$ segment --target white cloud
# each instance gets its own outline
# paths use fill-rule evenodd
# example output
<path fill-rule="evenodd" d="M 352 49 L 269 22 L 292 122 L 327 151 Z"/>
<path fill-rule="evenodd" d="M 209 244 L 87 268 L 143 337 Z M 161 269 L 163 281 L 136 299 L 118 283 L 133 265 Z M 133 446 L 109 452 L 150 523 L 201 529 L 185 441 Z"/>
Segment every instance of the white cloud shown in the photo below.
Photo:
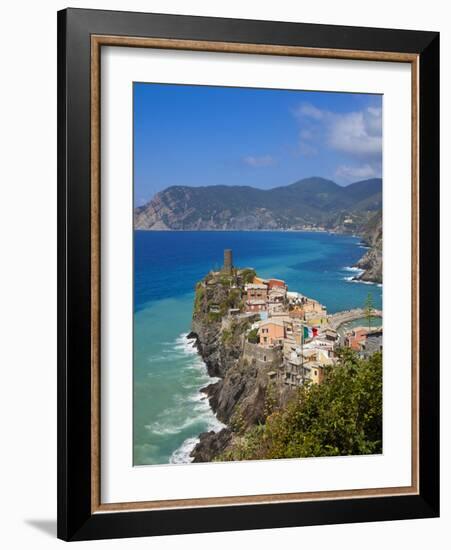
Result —
<path fill-rule="evenodd" d="M 337 168 L 335 172 L 335 177 L 339 180 L 343 182 L 354 182 L 360 180 L 369 179 L 375 177 L 380 177 L 380 171 L 377 167 L 366 164 L 359 166 L 354 166 L 342 165 Z"/>
<path fill-rule="evenodd" d="M 270 166 L 275 164 L 275 159 L 270 155 L 264 155 L 262 156 L 246 156 L 242 158 L 243 163 L 249 166 L 254 167 L 263 167 Z"/>
<path fill-rule="evenodd" d="M 336 150 L 358 156 L 376 155 L 380 155 L 382 151 L 382 139 L 381 116 L 365 110 L 361 112 L 356 112 L 336 115 L 332 115 L 328 131 L 327 141 L 330 147 Z"/>
<path fill-rule="evenodd" d="M 357 157 L 368 159 L 381 157 L 382 151 L 382 108 L 369 107 L 360 111 L 344 113 L 338 113 L 327 110 L 322 110 L 308 103 L 303 103 L 294 113 L 303 126 L 300 132 L 301 143 L 309 140 L 317 142 L 321 146 L 325 146 L 333 150 Z"/>
<path fill-rule="evenodd" d="M 295 115 L 299 117 L 308 117 L 317 120 L 323 119 L 325 114 L 327 114 L 327 111 L 323 111 L 309 103 L 304 103 L 295 111 Z"/>

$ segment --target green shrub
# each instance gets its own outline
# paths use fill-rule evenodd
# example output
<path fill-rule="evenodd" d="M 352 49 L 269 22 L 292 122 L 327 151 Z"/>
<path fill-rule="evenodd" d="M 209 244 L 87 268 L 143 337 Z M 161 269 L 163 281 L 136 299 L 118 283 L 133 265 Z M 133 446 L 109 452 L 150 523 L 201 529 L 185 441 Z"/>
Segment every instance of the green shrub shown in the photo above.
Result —
<path fill-rule="evenodd" d="M 195 302 L 194 309 L 195 307 L 195 312 L 199 312 L 202 308 L 203 302 L 205 295 L 205 290 L 203 286 L 199 283 L 196 285 L 195 296 Z"/>
<path fill-rule="evenodd" d="M 222 274 L 219 278 L 219 283 L 224 286 L 230 286 L 232 283 L 232 277 L 228 275 L 224 274 Z"/>
<path fill-rule="evenodd" d="M 248 333 L 247 338 L 249 343 L 255 344 L 259 343 L 258 329 L 256 328 L 254 329 L 253 329 Z"/>
<path fill-rule="evenodd" d="M 229 293 L 226 301 L 229 308 L 240 308 L 241 304 L 241 290 L 239 289 L 231 289 Z"/>
<path fill-rule="evenodd" d="M 324 382 L 320 385 L 313 385 L 300 388 L 295 396 L 284 409 L 271 412 L 271 406 L 267 407 L 269 413 L 263 426 L 255 426 L 248 430 L 220 459 L 225 460 L 262 459 L 377 454 L 382 452 L 382 357 L 379 352 L 365 360 L 359 359 L 351 350 L 345 350 L 340 353 L 340 359 L 337 366 L 326 369 Z"/>
<path fill-rule="evenodd" d="M 220 312 L 211 312 L 211 310 L 208 314 L 208 320 L 211 322 L 216 322 L 221 321 L 221 320 L 223 316 Z"/>
<path fill-rule="evenodd" d="M 241 272 L 241 276 L 243 280 L 244 284 L 251 283 L 256 275 L 256 271 L 253 269 L 245 269 Z"/>

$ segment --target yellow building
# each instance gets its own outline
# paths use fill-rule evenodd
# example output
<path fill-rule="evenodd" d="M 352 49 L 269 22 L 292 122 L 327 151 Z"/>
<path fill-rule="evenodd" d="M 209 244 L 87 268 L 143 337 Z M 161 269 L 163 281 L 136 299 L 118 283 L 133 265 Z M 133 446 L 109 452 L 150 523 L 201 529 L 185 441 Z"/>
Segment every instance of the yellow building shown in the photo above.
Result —
<path fill-rule="evenodd" d="M 324 369 L 323 365 L 319 365 L 319 364 L 314 363 L 310 365 L 309 365 L 311 369 L 310 374 L 310 379 L 313 384 L 321 384 L 324 378 Z"/>

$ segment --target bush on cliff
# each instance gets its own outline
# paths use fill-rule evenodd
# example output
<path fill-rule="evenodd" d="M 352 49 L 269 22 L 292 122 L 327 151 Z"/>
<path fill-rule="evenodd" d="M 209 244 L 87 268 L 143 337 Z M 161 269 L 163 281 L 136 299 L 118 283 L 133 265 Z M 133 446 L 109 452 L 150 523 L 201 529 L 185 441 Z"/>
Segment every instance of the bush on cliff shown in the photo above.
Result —
<path fill-rule="evenodd" d="M 264 424 L 250 429 L 242 437 L 237 437 L 231 447 L 216 460 L 241 460 L 377 454 L 382 452 L 382 358 L 380 353 L 376 353 L 368 359 L 362 360 L 348 350 L 342 350 L 338 366 L 327 369 L 324 382 L 318 386 L 303 387 L 299 389 L 295 398 L 283 409 L 276 410 L 268 415 Z"/>
<path fill-rule="evenodd" d="M 205 290 L 202 284 L 201 283 L 197 283 L 195 290 L 195 294 L 194 311 L 195 313 L 199 313 L 201 311 L 205 295 Z"/>
<path fill-rule="evenodd" d="M 256 275 L 256 271 L 254 269 L 248 268 L 247 269 L 243 269 L 241 272 L 241 276 L 244 284 L 251 283 L 252 283 Z"/>
<path fill-rule="evenodd" d="M 226 304 L 228 308 L 238 308 L 242 309 L 243 305 L 241 294 L 241 290 L 239 289 L 231 289 L 226 300 Z"/>
<path fill-rule="evenodd" d="M 248 334 L 247 338 L 249 343 L 256 344 L 259 342 L 258 330 L 257 328 L 252 330 L 251 330 Z"/>

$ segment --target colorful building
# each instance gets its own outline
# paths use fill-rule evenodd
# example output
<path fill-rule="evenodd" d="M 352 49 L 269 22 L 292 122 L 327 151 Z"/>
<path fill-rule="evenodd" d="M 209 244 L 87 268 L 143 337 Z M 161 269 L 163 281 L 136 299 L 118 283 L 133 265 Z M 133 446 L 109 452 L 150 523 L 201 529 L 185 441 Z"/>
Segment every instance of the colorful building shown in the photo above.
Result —
<path fill-rule="evenodd" d="M 268 347 L 280 344 L 286 337 L 286 332 L 285 323 L 283 319 L 273 318 L 261 322 L 258 331 L 259 341 L 260 345 Z"/>
<path fill-rule="evenodd" d="M 365 341 L 367 336 L 368 330 L 366 327 L 356 327 L 346 333 L 344 341 L 345 345 L 355 351 L 361 351 L 361 346 Z"/>
<path fill-rule="evenodd" d="M 314 384 L 320 384 L 323 382 L 324 378 L 324 369 L 323 365 L 316 364 L 312 364 L 310 368 L 310 378 L 309 378 L 313 385 Z"/>
<path fill-rule="evenodd" d="M 287 288 L 285 281 L 278 279 L 268 279 L 268 286 L 269 290 L 276 288 L 282 288 L 286 290 Z"/>
<path fill-rule="evenodd" d="M 268 293 L 268 289 L 267 285 L 263 284 L 252 283 L 245 286 L 246 298 L 246 311 L 251 312 L 258 312 L 267 310 Z"/>

